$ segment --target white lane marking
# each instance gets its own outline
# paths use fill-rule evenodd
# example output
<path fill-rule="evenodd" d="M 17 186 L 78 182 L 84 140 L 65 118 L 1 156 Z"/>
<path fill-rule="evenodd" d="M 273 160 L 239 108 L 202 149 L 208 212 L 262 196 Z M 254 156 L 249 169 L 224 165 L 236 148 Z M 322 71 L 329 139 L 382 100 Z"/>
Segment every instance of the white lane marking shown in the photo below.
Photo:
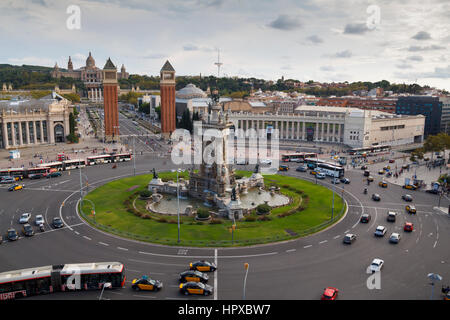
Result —
<path fill-rule="evenodd" d="M 435 248 L 437 244 L 438 241 L 434 241 L 436 242 L 434 243 L 433 248 Z"/>
<path fill-rule="evenodd" d="M 344 233 L 346 234 L 349 233 L 350 230 L 346 230 Z"/>
<path fill-rule="evenodd" d="M 214 280 L 214 300 L 217 300 L 218 284 L 218 272 L 216 269 Z M 218 267 L 218 261 L 217 252 L 218 252 L 216 248 L 214 252 L 215 258 L 216 259 L 214 259 L 216 267 Z"/>
<path fill-rule="evenodd" d="M 86 236 L 84 236 L 82 237 L 88 240 L 92 240 L 92 239 Z"/>
<path fill-rule="evenodd" d="M 307 245 L 307 246 L 302 247 L 304 248 L 308 248 L 313 246 L 311 245 Z"/>
<path fill-rule="evenodd" d="M 341 236 L 339 235 L 338 235 L 333 238 L 333 239 L 337 239 Z"/>
<path fill-rule="evenodd" d="M 125 251 L 129 251 L 128 250 L 127 248 L 117 247 L 117 249 Z"/>
<path fill-rule="evenodd" d="M 133 297 L 143 298 L 150 299 L 155 299 L 158 297 L 154 296 L 150 296 L 138 295 L 133 295 Z"/>
<path fill-rule="evenodd" d="M 110 245 L 102 242 L 97 242 L 100 244 L 105 246 L 109 246 Z"/>
<path fill-rule="evenodd" d="M 146 261 L 139 260 L 133 259 L 127 259 L 130 261 L 141 263 L 152 264 L 162 265 L 171 266 L 186 267 L 189 265 L 185 264 L 172 264 L 162 263 Z"/>
<path fill-rule="evenodd" d="M 320 242 L 318 243 L 321 244 L 328 242 L 328 240 L 325 240 Z"/>
<path fill-rule="evenodd" d="M 75 234 L 80 235 L 80 233 L 76 231 L 75 232 L 74 230 Z"/>
<path fill-rule="evenodd" d="M 286 252 L 294 252 L 297 250 L 295 249 L 288 249 L 290 250 L 286 250 Z"/>

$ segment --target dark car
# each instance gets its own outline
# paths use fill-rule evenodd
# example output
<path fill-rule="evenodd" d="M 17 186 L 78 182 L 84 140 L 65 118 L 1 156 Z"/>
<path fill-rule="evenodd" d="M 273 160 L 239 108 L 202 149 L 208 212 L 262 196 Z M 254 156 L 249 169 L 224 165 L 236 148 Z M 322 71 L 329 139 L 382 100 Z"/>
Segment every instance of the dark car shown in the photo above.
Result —
<path fill-rule="evenodd" d="M 53 218 L 52 224 L 54 228 L 62 228 L 64 225 L 61 219 L 57 217 Z"/>
<path fill-rule="evenodd" d="M 387 219 L 388 222 L 395 222 L 396 220 L 396 213 L 394 212 L 388 212 Z"/>
<path fill-rule="evenodd" d="M 381 199 L 380 195 L 378 194 L 372 194 L 372 200 L 376 201 L 380 201 Z"/>
<path fill-rule="evenodd" d="M 305 172 L 307 171 L 307 167 L 303 165 L 298 167 L 297 166 L 296 171 L 301 172 Z"/>
<path fill-rule="evenodd" d="M 363 165 L 362 167 L 361 165 L 361 170 L 367 170 L 368 166 L 367 165 Z"/>
<path fill-rule="evenodd" d="M 367 177 L 370 176 L 370 172 L 367 170 L 365 170 L 363 175 Z"/>
<path fill-rule="evenodd" d="M 39 174 L 40 173 L 36 174 L 31 174 L 29 175 L 29 179 L 33 180 L 35 179 L 39 179 L 43 178 L 43 174 Z"/>
<path fill-rule="evenodd" d="M 371 215 L 369 214 L 363 214 L 360 219 L 360 222 L 363 223 L 368 223 L 371 219 Z"/>
<path fill-rule="evenodd" d="M 281 171 L 288 171 L 289 169 L 289 167 L 285 165 L 280 165 L 278 170 Z"/>
<path fill-rule="evenodd" d="M 53 172 L 47 175 L 46 178 L 60 177 L 62 174 L 62 173 L 58 171 L 54 171 L 56 172 Z"/>
<path fill-rule="evenodd" d="M 215 264 L 207 261 L 202 260 L 196 262 L 190 263 L 190 270 L 195 270 L 203 272 L 206 271 L 213 271 L 217 270 L 217 268 Z"/>
<path fill-rule="evenodd" d="M 345 184 L 350 184 L 350 179 L 346 178 L 341 178 L 340 181 Z"/>
<path fill-rule="evenodd" d="M 356 239 L 356 235 L 354 234 L 346 234 L 343 239 L 343 243 L 346 244 L 352 244 Z"/>
<path fill-rule="evenodd" d="M 11 229 L 13 228 L 9 229 L 8 228 L 7 235 L 7 239 L 10 241 L 15 241 L 19 239 L 19 236 L 15 229 Z"/>
<path fill-rule="evenodd" d="M 188 283 L 180 284 L 179 288 L 181 293 L 187 295 L 191 294 L 206 295 L 211 295 L 213 292 L 213 287 L 206 284 L 204 284 L 200 282 L 186 282 Z"/>
<path fill-rule="evenodd" d="M 183 283 L 188 282 L 198 282 L 207 283 L 209 279 L 208 275 L 204 273 L 194 270 L 188 270 L 181 273 L 180 273 L 179 277 L 179 281 Z"/>
<path fill-rule="evenodd" d="M 160 281 L 151 279 L 146 276 L 144 276 L 140 279 L 134 279 L 132 282 L 132 289 L 138 291 L 142 290 L 147 291 L 158 291 L 162 289 L 163 285 L 164 284 Z"/>
<path fill-rule="evenodd" d="M 13 177 L 5 176 L 6 177 L 2 177 L 0 182 L 1 184 L 5 184 L 14 183 L 16 181 Z"/>
<path fill-rule="evenodd" d="M 3 237 L 1 234 L 0 236 L 0 243 L 1 245 L 3 241 Z"/>
<path fill-rule="evenodd" d="M 410 202 L 413 200 L 412 196 L 408 194 L 404 194 L 406 195 L 402 195 L 402 199 L 405 201 Z"/>
<path fill-rule="evenodd" d="M 25 224 L 23 227 L 23 233 L 25 236 L 30 237 L 34 235 L 34 231 L 30 224 Z"/>
<path fill-rule="evenodd" d="M 439 190 L 435 189 L 430 189 L 425 191 L 428 193 L 437 194 L 439 194 Z"/>

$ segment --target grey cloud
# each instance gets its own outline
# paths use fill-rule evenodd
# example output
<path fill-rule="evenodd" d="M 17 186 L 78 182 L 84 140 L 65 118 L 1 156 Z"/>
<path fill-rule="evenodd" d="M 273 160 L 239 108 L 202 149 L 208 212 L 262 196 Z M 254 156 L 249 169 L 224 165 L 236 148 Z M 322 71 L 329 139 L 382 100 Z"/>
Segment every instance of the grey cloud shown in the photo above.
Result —
<path fill-rule="evenodd" d="M 410 46 L 408 49 L 408 51 L 412 52 L 427 51 L 433 51 L 445 49 L 445 47 L 437 45 L 432 45 L 428 46 Z"/>
<path fill-rule="evenodd" d="M 408 60 L 415 61 L 423 61 L 423 57 L 421 56 L 411 56 L 407 58 Z"/>
<path fill-rule="evenodd" d="M 323 43 L 323 39 L 316 35 L 313 35 L 306 38 L 306 39 L 311 42 L 315 44 Z"/>
<path fill-rule="evenodd" d="M 291 16 L 284 14 L 281 15 L 279 15 L 277 19 L 268 24 L 268 26 L 275 29 L 284 30 L 288 31 L 291 30 L 297 29 L 302 27 L 302 25 L 299 20 L 297 16 Z"/>
<path fill-rule="evenodd" d="M 352 52 L 349 50 L 343 50 L 345 51 L 338 52 L 333 55 L 333 57 L 340 58 L 348 58 L 352 57 Z"/>
<path fill-rule="evenodd" d="M 421 31 L 419 32 L 415 35 L 411 38 L 413 39 L 418 40 L 427 40 L 431 39 L 431 37 L 429 33 L 424 31 Z"/>
<path fill-rule="evenodd" d="M 326 72 L 330 71 L 334 71 L 335 70 L 334 67 L 330 66 L 323 66 L 319 68 L 321 69 L 319 70 L 324 71 L 328 71 Z"/>
<path fill-rule="evenodd" d="M 154 54 L 150 54 L 142 56 L 143 59 L 161 59 L 167 57 L 167 55 L 162 53 L 152 53 Z"/>
<path fill-rule="evenodd" d="M 183 50 L 186 51 L 196 51 L 200 49 L 197 46 L 190 44 L 183 46 Z"/>
<path fill-rule="evenodd" d="M 405 63 L 399 63 L 401 64 L 397 64 L 396 67 L 400 69 L 411 69 L 412 67 L 412 65 Z"/>
<path fill-rule="evenodd" d="M 358 35 L 363 34 L 369 31 L 370 31 L 365 23 L 355 23 L 353 24 L 348 24 L 346 25 L 344 30 L 344 34 L 356 34 Z"/>

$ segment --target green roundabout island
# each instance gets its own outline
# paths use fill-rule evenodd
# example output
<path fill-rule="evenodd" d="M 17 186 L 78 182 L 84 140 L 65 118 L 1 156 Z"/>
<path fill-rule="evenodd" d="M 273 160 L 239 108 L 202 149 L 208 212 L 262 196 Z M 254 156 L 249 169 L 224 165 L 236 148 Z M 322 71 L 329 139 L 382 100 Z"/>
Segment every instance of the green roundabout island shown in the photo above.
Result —
<path fill-rule="evenodd" d="M 315 233 L 339 221 L 345 212 L 346 205 L 343 199 L 336 192 L 334 202 L 334 216 L 331 220 L 333 191 L 325 187 L 299 178 L 281 175 L 264 175 L 264 189 L 270 190 L 270 196 L 288 199 L 282 206 L 267 206 L 268 201 L 258 205 L 250 206 L 238 220 L 231 220 L 218 213 L 218 209 L 200 201 L 190 203 L 188 215 L 184 210 L 180 210 L 180 239 L 178 243 L 178 203 L 176 195 L 161 194 L 168 207 L 168 212 L 163 213 L 155 211 L 153 207 L 152 193 L 148 189 L 149 183 L 156 175 L 146 174 L 115 180 L 99 187 L 88 193 L 78 207 L 80 215 L 91 225 L 103 231 L 126 238 L 158 244 L 200 247 L 218 247 L 245 246 L 290 240 Z M 175 181 L 176 186 L 177 172 L 160 172 L 157 178 L 164 182 Z M 253 173 L 249 171 L 236 171 L 236 177 L 250 177 Z M 189 171 L 178 173 L 179 180 L 189 180 Z M 261 188 L 255 191 L 259 194 L 265 190 Z"/>

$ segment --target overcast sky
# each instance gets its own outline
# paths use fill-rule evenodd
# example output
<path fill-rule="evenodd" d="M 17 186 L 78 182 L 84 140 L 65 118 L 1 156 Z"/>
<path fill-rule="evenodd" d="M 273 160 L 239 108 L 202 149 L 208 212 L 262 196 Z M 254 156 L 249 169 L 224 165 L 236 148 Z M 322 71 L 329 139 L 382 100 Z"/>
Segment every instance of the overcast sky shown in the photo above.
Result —
<path fill-rule="evenodd" d="M 67 67 L 68 55 L 72 56 L 75 69 L 83 66 L 90 50 L 98 66 L 102 67 L 109 56 L 118 68 L 124 63 L 129 73 L 156 75 L 168 58 L 179 75 L 217 75 L 217 49 L 220 49 L 222 66 L 221 75 L 262 78 L 274 81 L 282 76 L 303 81 L 314 80 L 327 82 L 350 81 L 376 81 L 385 79 L 391 82 L 427 84 L 450 90 L 450 0 L 147 0 L 0 0 L 0 63 L 53 66 L 57 62 L 60 67 Z M 80 8 L 80 29 L 67 28 L 67 21 L 76 22 L 66 10 L 71 4 Z"/>

